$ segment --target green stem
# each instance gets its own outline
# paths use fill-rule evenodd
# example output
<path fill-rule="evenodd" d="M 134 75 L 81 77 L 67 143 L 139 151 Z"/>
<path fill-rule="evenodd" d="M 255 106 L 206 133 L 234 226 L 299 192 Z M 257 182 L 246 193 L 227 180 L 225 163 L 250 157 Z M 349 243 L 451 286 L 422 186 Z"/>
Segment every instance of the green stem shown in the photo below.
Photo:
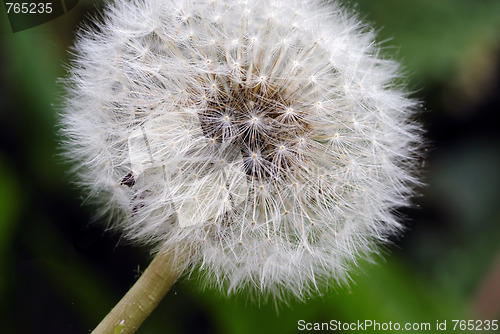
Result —
<path fill-rule="evenodd" d="M 179 257 L 172 256 L 172 252 L 159 251 L 153 260 L 138 280 L 126 294 L 101 322 L 94 330 L 91 334 L 129 334 L 134 333 L 159 303 L 182 273 L 185 266 L 174 261 Z"/>

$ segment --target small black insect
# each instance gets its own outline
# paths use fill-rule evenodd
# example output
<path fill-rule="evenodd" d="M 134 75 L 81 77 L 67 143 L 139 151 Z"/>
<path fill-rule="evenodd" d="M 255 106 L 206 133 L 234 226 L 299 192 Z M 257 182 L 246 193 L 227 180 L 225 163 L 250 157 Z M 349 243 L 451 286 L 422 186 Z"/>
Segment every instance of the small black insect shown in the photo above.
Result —
<path fill-rule="evenodd" d="M 136 181 L 134 177 L 133 172 L 129 172 L 121 181 L 120 185 L 125 185 L 131 188 L 132 187 L 134 186 Z"/>

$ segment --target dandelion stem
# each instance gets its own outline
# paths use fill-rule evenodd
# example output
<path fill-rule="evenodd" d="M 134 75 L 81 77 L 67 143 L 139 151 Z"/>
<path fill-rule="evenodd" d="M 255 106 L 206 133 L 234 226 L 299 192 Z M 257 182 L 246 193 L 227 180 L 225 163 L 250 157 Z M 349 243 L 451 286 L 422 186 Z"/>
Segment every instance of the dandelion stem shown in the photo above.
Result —
<path fill-rule="evenodd" d="M 106 316 L 94 330 L 91 334 L 129 334 L 134 333 L 159 303 L 182 273 L 184 267 L 177 262 L 178 257 L 172 256 L 172 252 L 160 251 L 155 257 L 138 280 L 125 295 Z"/>

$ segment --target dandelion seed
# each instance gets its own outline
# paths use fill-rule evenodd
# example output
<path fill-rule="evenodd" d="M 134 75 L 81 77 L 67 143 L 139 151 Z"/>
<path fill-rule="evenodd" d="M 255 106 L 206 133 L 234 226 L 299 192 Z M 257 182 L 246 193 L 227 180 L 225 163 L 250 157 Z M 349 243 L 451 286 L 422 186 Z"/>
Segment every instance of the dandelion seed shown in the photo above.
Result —
<path fill-rule="evenodd" d="M 280 298 L 288 294 L 302 297 L 330 282 L 344 283 L 356 258 L 369 256 L 382 241 L 402 228 L 393 213 L 394 208 L 406 205 L 417 181 L 412 170 L 420 140 L 419 126 L 410 121 L 417 102 L 408 99 L 404 91 L 393 84 L 398 76 L 398 65 L 391 60 L 381 59 L 372 32 L 335 2 L 289 0 L 208 1 L 180 0 L 127 0 L 110 3 L 97 30 L 87 29 L 79 34 L 68 82 L 66 106 L 62 114 L 67 156 L 77 164 L 76 171 L 82 184 L 110 217 L 110 225 L 132 240 L 161 249 L 178 249 L 182 244 L 191 249 L 191 262 L 205 271 L 207 280 L 232 293 L 249 285 L 263 294 Z"/>

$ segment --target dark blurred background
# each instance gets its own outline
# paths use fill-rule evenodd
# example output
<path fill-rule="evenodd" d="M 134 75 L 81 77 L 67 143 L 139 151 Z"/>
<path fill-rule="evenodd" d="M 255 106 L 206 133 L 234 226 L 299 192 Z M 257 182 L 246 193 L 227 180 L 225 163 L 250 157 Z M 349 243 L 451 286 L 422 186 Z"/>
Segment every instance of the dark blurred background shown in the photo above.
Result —
<path fill-rule="evenodd" d="M 377 29 L 386 54 L 401 61 L 408 76 L 409 87 L 423 104 L 420 120 L 424 124 L 428 141 L 427 158 L 422 168 L 426 186 L 414 201 L 417 207 L 403 210 L 408 227 L 404 236 L 385 249 L 383 258 L 375 264 L 365 263 L 351 274 L 354 282 L 349 288 L 339 288 L 305 302 L 293 301 L 276 309 L 274 304 L 260 305 L 248 302 L 245 296 L 226 298 L 215 291 L 201 289 L 196 279 L 181 279 L 137 333 L 297 333 L 297 321 L 327 322 L 333 319 L 345 322 L 369 319 L 381 322 L 448 322 L 448 331 L 454 319 L 500 319 L 500 4 L 499 0 L 352 0 L 346 4 L 353 7 Z M 73 188 L 66 173 L 68 166 L 58 158 L 57 113 L 63 91 L 56 81 L 65 75 L 65 64 L 77 28 L 90 12 L 99 11 L 100 1 L 81 1 L 71 11 L 50 22 L 16 33 L 12 33 L 4 6 L 0 6 L 0 326 L 2 333 L 88 333 L 132 285 L 150 260 L 148 250 L 128 244 L 118 236 L 108 233 L 98 224 L 91 224 L 91 209 L 81 205 L 84 194 Z"/>

